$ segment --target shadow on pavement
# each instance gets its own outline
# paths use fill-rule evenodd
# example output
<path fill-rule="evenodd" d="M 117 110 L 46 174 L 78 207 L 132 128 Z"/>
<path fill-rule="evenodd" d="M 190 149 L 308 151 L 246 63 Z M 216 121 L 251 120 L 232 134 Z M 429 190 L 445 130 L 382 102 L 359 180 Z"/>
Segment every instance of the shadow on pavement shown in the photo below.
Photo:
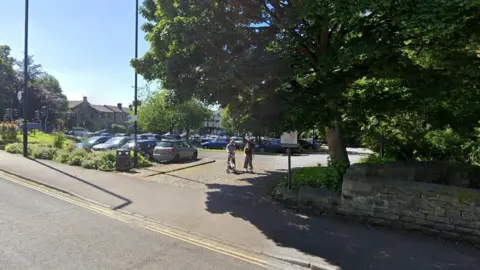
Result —
<path fill-rule="evenodd" d="M 279 246 L 293 248 L 306 254 L 322 258 L 331 264 L 346 270 L 377 269 L 396 269 L 400 270 L 409 269 L 477 269 L 480 264 L 478 250 L 465 245 L 438 241 L 429 237 L 406 235 L 379 228 L 373 228 L 327 217 L 307 217 L 273 204 L 268 199 L 268 194 L 274 184 L 284 177 L 284 173 L 278 172 L 268 172 L 268 176 L 258 176 L 243 180 L 252 184 L 248 186 L 242 186 L 219 184 L 207 184 L 208 188 L 206 206 L 207 211 L 213 214 L 223 214 L 228 213 L 234 217 L 243 219 L 255 226 L 267 237 L 272 240 Z"/>
<path fill-rule="evenodd" d="M 61 170 L 44 163 L 40 161 L 35 159 L 29 158 L 30 160 L 49 168 L 60 173 L 61 173 L 74 179 L 90 186 L 117 198 L 125 202 L 117 206 L 111 207 L 112 210 L 118 210 L 123 208 L 131 204 L 133 202 L 130 200 L 122 196 L 105 189 L 92 183 L 80 178 L 76 176 L 65 172 Z"/>

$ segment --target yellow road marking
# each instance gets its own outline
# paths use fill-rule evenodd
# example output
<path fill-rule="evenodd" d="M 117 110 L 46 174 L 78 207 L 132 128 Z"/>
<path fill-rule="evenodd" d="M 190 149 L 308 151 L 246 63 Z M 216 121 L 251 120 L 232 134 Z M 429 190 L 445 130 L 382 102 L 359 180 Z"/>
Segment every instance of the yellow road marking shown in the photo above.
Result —
<path fill-rule="evenodd" d="M 222 254 L 256 265 L 267 268 L 267 262 L 261 259 L 255 258 L 255 257 L 218 246 L 187 236 L 185 236 L 168 229 L 164 229 L 156 226 L 141 224 L 137 222 L 120 217 L 118 212 L 110 209 L 94 205 L 91 203 L 82 202 L 77 199 L 73 199 L 69 197 L 71 195 L 61 194 L 60 192 L 51 190 L 47 187 L 15 177 L 2 172 L 0 172 L 0 176 L 5 179 L 18 184 L 38 191 L 48 195 L 87 209 L 120 221 L 131 224 L 135 224 L 138 226 L 163 235 L 210 250 Z"/>

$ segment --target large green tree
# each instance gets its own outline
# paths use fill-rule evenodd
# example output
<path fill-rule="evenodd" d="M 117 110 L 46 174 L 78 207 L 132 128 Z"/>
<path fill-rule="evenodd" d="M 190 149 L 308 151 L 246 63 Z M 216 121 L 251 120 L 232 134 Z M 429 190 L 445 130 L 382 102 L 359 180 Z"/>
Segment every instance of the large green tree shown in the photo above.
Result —
<path fill-rule="evenodd" d="M 151 92 L 139 108 L 138 117 L 139 124 L 143 130 L 159 133 L 178 131 L 185 131 L 187 134 L 187 138 L 190 131 L 197 129 L 201 126 L 202 122 L 210 117 L 211 113 L 200 101 L 192 99 L 183 101 L 176 104 L 170 104 L 166 91 L 161 91 L 159 92 Z"/>
<path fill-rule="evenodd" d="M 417 100 L 428 100 L 432 112 L 439 110 L 437 104 L 448 87 L 462 88 L 467 96 L 473 96 L 473 79 L 456 81 L 467 73 L 451 71 L 465 62 L 470 67 L 476 66 L 471 55 L 478 49 L 478 3 L 472 0 L 384 0 L 267 0 L 177 1 L 145 0 L 141 13 L 148 21 L 143 27 L 151 45 L 144 57 L 133 62 L 134 68 L 148 80 L 161 79 L 164 87 L 180 100 L 194 97 L 213 103 L 220 103 L 262 125 L 261 118 L 270 124 L 277 122 L 271 129 L 300 129 L 324 124 L 331 159 L 349 163 L 341 127 L 344 117 L 355 117 L 368 113 L 381 116 L 396 110 L 417 109 Z M 478 73 L 473 73 L 468 76 L 475 77 Z"/>

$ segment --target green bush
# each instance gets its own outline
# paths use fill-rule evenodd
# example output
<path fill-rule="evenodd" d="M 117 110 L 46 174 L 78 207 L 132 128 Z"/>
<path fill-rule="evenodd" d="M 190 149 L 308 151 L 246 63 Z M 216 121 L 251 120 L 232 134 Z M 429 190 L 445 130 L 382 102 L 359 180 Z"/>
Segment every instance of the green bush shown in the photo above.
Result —
<path fill-rule="evenodd" d="M 368 156 L 361 158 L 358 163 L 383 163 L 394 162 L 396 161 L 395 158 L 391 157 L 380 157 L 379 154 L 372 154 Z"/>
<path fill-rule="evenodd" d="M 99 152 L 99 156 L 100 158 L 98 166 L 98 169 L 102 171 L 114 171 L 116 167 L 116 152 L 114 151 L 106 151 L 104 152 Z"/>
<path fill-rule="evenodd" d="M 19 154 L 23 153 L 23 144 L 19 143 L 11 143 L 6 145 L 5 150 L 6 152 L 15 154 Z"/>
<path fill-rule="evenodd" d="M 32 154 L 33 158 L 43 159 L 48 160 L 52 160 L 55 154 L 56 150 L 55 148 L 50 147 L 43 145 L 35 145 L 32 150 Z"/>
<path fill-rule="evenodd" d="M 53 142 L 53 146 L 58 149 L 62 149 L 63 148 L 66 141 L 66 139 L 65 135 L 59 132 L 58 132 L 54 134 Z"/>
<path fill-rule="evenodd" d="M 315 167 L 306 167 L 295 170 L 292 176 L 292 186 L 297 188 L 301 186 L 308 186 L 316 188 L 325 188 L 331 190 L 336 191 L 340 190 L 343 178 L 343 174 L 345 173 L 347 166 L 329 161 L 328 166 L 324 167 L 319 166 Z"/>
<path fill-rule="evenodd" d="M 67 163 L 70 165 L 77 166 L 81 166 L 83 160 L 88 154 L 86 150 L 84 149 L 78 148 L 80 149 L 75 149 L 71 154 Z"/>
<path fill-rule="evenodd" d="M 137 166 L 140 167 L 148 167 L 152 165 L 150 161 L 145 158 L 144 156 L 139 153 L 138 156 L 138 161 Z M 134 152 L 132 151 L 130 151 L 130 155 L 133 163 L 134 156 Z"/>
<path fill-rule="evenodd" d="M 111 127 L 114 133 L 126 133 L 126 127 L 122 125 L 116 124 L 112 124 Z"/>
<path fill-rule="evenodd" d="M 0 125 L 0 135 L 5 142 L 7 142 L 12 143 L 17 141 L 17 135 L 19 134 L 19 130 L 18 125 L 14 122 L 1 122 Z"/>
<path fill-rule="evenodd" d="M 67 164 L 69 160 L 71 152 L 66 150 L 57 150 L 54 155 L 53 160 L 60 163 Z"/>

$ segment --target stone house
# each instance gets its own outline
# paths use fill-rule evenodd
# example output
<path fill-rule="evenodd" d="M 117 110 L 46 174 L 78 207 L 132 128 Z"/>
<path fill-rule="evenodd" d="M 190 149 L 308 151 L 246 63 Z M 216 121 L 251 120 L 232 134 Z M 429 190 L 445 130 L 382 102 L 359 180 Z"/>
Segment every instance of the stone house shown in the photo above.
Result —
<path fill-rule="evenodd" d="M 89 103 L 87 97 L 83 97 L 83 101 L 68 101 L 69 108 L 76 123 L 80 126 L 84 126 L 88 129 L 92 131 L 106 129 L 110 129 L 112 124 L 118 124 L 126 126 L 127 118 L 130 112 L 129 108 L 122 107 L 122 103 L 118 103 L 117 106 L 109 105 L 97 105 Z"/>

